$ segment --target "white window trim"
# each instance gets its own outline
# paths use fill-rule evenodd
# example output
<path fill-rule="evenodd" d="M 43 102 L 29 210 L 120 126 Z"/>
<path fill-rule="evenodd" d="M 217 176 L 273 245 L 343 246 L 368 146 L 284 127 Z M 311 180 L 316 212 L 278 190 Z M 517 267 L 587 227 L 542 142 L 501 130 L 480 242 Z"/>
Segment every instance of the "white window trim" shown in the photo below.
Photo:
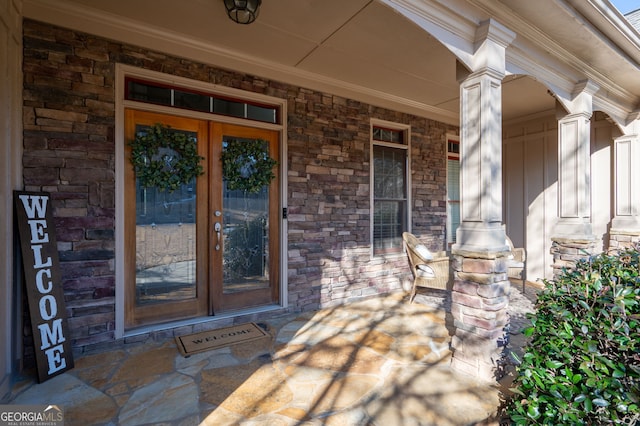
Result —
<path fill-rule="evenodd" d="M 456 157 L 460 162 L 460 153 L 450 153 L 448 147 L 449 141 L 457 142 L 460 146 L 460 138 L 458 135 L 450 134 L 445 134 L 446 146 L 446 163 L 447 167 L 446 174 L 446 184 L 447 189 L 446 206 L 446 234 L 447 246 L 453 243 L 453 238 L 450 208 L 448 189 L 449 187 L 449 172 L 448 163 L 449 157 Z"/>
<path fill-rule="evenodd" d="M 129 108 L 199 119 L 210 120 L 240 125 L 249 125 L 254 127 L 279 131 L 281 135 L 279 164 L 281 185 L 280 212 L 287 207 L 287 145 L 286 141 L 287 129 L 287 100 L 190 79 L 116 63 L 115 98 L 115 264 L 115 339 L 181 326 L 225 319 L 234 314 L 196 318 L 187 320 L 149 326 L 133 330 L 125 330 L 125 282 L 124 263 L 125 255 L 124 220 L 125 216 L 124 207 L 124 176 L 125 164 L 124 147 L 125 109 Z M 132 77 L 219 95 L 276 106 L 280 111 L 282 124 L 276 124 L 225 116 L 139 102 L 125 99 L 125 77 Z M 288 307 L 287 278 L 288 263 L 287 250 L 287 237 L 288 231 L 287 220 L 281 217 L 280 254 L 280 302 L 278 308 Z M 273 309 L 271 306 L 241 312 L 245 314 Z"/>
<path fill-rule="evenodd" d="M 407 231 L 411 232 L 412 226 L 412 193 L 411 170 L 411 126 L 404 124 L 377 119 L 370 119 L 370 151 L 369 155 L 370 161 L 370 224 L 370 258 L 381 257 L 374 255 L 374 223 L 373 219 L 374 205 L 374 167 L 373 154 L 374 146 L 383 146 L 406 150 L 406 175 L 405 179 L 407 194 L 407 208 L 406 215 Z M 381 127 L 405 132 L 406 144 L 401 144 L 374 140 L 373 135 L 373 131 L 374 127 Z M 398 253 L 383 255 L 388 257 L 395 256 L 405 256 L 403 249 Z"/>

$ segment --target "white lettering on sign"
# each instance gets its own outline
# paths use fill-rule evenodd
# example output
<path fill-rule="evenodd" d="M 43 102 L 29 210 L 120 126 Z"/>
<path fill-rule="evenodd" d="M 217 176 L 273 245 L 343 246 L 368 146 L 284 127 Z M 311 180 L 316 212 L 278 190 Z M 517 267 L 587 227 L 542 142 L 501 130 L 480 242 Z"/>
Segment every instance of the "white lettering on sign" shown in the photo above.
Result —
<path fill-rule="evenodd" d="M 49 368 L 48 373 L 50 375 L 66 367 L 66 360 L 62 356 L 63 352 L 64 354 L 63 346 L 60 344 L 45 351 L 47 357 L 48 363 Z"/>
<path fill-rule="evenodd" d="M 37 220 L 29 220 L 28 223 L 30 227 L 31 233 L 31 242 L 32 244 L 36 243 L 40 243 L 49 242 L 48 235 L 45 230 L 47 226 L 46 220 Z"/>
<path fill-rule="evenodd" d="M 43 246 L 41 245 L 32 245 L 31 247 L 33 252 L 35 261 L 34 262 L 34 267 L 35 269 L 52 266 L 52 262 L 51 257 L 47 258 L 46 262 L 42 262 L 42 250 Z"/>
<path fill-rule="evenodd" d="M 32 268 L 35 272 L 35 284 L 39 294 L 39 315 L 43 322 L 36 327 L 40 330 L 41 343 L 40 350 L 44 351 L 48 365 L 48 374 L 50 375 L 65 368 L 67 364 L 62 343 L 66 341 L 63 331 L 61 318 L 57 318 L 58 314 L 58 307 L 56 298 L 51 293 L 53 286 L 51 269 L 52 265 L 51 257 L 43 258 L 42 251 L 44 243 L 49 243 L 46 216 L 48 197 L 36 195 L 19 195 L 26 214 L 30 235 L 30 241 L 34 259 Z"/>
<path fill-rule="evenodd" d="M 32 219 L 37 217 L 41 219 L 45 218 L 46 214 L 46 210 L 48 199 L 49 198 L 45 196 L 27 195 L 20 195 L 19 197 L 22 202 L 26 212 L 27 218 Z"/>
<path fill-rule="evenodd" d="M 57 316 L 57 303 L 55 299 L 52 295 L 48 294 L 42 297 L 39 302 L 39 308 L 40 314 L 43 319 L 47 321 L 52 319 Z"/>
<path fill-rule="evenodd" d="M 43 280 L 42 276 L 45 275 L 49 278 L 51 278 L 51 271 L 48 269 L 41 269 L 36 272 L 36 284 L 38 291 L 42 294 L 49 293 L 52 289 L 53 284 L 51 280 L 47 281 L 47 283 L 48 287 L 46 289 L 43 285 Z"/>
<path fill-rule="evenodd" d="M 40 349 L 45 349 L 53 345 L 54 342 L 64 342 L 65 338 L 63 337 L 62 324 L 62 319 L 55 319 L 51 324 L 47 323 L 42 324 L 37 327 L 40 331 L 41 339 L 42 343 Z"/>

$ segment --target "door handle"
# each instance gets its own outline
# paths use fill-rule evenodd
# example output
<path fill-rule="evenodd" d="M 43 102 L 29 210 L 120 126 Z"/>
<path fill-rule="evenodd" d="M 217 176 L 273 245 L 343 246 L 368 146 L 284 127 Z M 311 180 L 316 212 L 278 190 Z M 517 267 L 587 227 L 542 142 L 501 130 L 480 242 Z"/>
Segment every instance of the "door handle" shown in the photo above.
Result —
<path fill-rule="evenodd" d="M 217 238 L 215 248 L 216 250 L 220 250 L 220 246 L 221 230 L 221 224 L 218 222 L 217 221 L 214 225 L 214 231 L 216 232 Z"/>

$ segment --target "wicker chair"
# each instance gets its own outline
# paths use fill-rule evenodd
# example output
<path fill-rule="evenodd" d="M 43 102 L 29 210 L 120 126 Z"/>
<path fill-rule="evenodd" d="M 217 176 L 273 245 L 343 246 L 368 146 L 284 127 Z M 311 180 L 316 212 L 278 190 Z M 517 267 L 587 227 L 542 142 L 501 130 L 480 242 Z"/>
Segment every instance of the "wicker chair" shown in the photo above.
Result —
<path fill-rule="evenodd" d="M 424 244 L 423 244 L 412 234 L 408 232 L 403 232 L 403 239 L 408 259 L 414 279 L 411 293 L 409 301 L 412 303 L 415 297 L 417 291 L 417 287 L 423 287 L 444 290 L 448 289 L 449 277 L 449 257 L 445 251 L 430 253 Z"/>
<path fill-rule="evenodd" d="M 523 293 L 525 292 L 526 276 L 526 252 L 524 248 L 515 248 L 510 238 L 506 236 L 506 242 L 510 249 L 511 254 L 508 256 L 507 263 L 507 274 L 509 278 L 517 279 L 522 281 L 523 288 Z"/>

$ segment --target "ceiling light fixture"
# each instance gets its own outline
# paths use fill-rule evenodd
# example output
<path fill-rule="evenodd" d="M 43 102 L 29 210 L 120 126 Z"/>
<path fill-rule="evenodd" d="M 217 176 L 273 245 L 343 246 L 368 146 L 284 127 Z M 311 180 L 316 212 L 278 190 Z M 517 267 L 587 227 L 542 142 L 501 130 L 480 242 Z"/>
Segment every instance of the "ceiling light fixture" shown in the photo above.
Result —
<path fill-rule="evenodd" d="M 225 5 L 229 18 L 235 22 L 241 24 L 251 24 L 257 17 L 259 12 L 259 8 L 261 4 L 261 0 L 224 0 Z"/>

